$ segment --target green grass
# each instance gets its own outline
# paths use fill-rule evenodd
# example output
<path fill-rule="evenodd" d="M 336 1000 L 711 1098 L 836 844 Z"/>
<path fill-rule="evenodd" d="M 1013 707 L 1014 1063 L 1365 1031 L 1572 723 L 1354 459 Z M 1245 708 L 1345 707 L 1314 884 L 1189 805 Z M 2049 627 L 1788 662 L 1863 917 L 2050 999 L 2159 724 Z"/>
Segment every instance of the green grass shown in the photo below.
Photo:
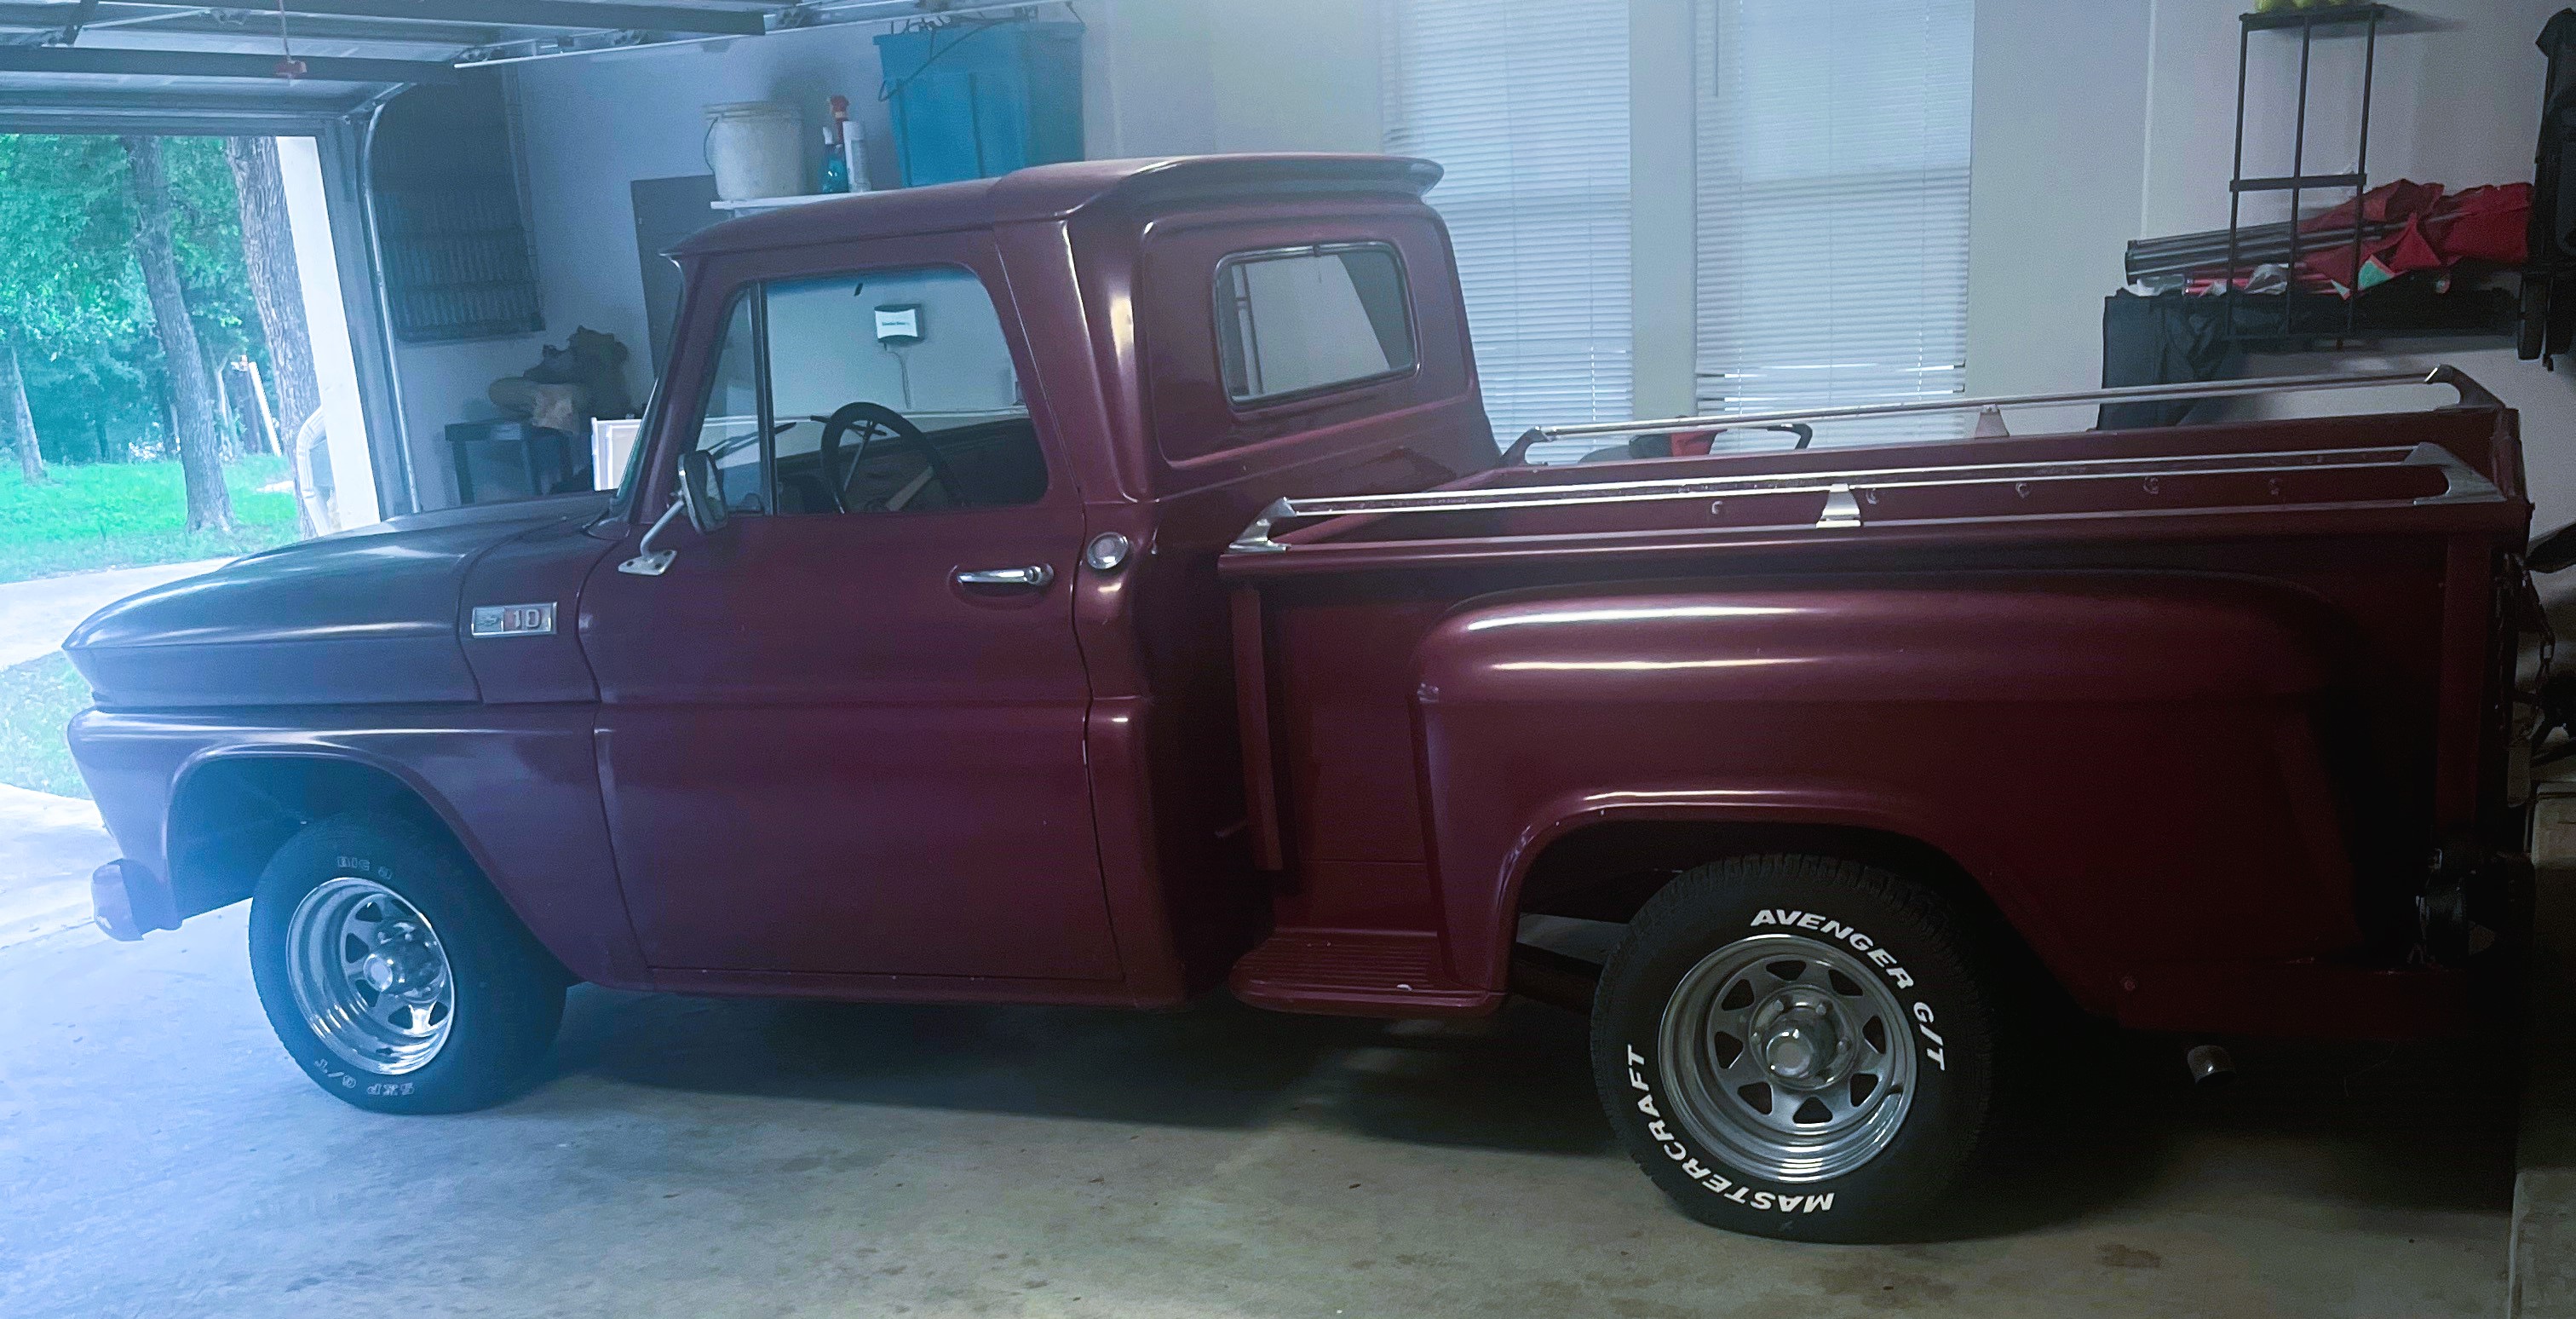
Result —
<path fill-rule="evenodd" d="M 76 770 L 66 741 L 65 726 L 74 715 L 91 704 L 91 691 L 63 654 L 57 652 L 0 670 L 0 783 L 63 796 L 87 798 L 91 795 Z"/>
<path fill-rule="evenodd" d="M 183 478 L 176 460 L 128 464 L 52 465 L 45 483 L 30 487 L 9 470 L 0 470 L 0 583 L 107 568 L 141 566 L 241 555 L 292 541 L 297 524 L 292 494 L 258 489 L 286 478 L 284 459 L 273 455 L 248 455 L 225 467 L 237 531 L 187 533 Z"/>

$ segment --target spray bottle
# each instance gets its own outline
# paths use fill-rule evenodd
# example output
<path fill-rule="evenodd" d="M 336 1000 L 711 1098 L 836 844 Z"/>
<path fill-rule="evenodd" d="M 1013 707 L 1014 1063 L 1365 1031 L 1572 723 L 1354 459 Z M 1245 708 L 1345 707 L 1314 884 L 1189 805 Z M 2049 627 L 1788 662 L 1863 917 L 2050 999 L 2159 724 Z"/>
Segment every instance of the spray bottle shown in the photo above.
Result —
<path fill-rule="evenodd" d="M 849 127 L 847 98 L 836 95 L 830 98 L 831 122 L 824 130 L 825 150 L 820 169 L 817 191 L 824 194 L 847 193 L 852 189 L 845 144 Z"/>

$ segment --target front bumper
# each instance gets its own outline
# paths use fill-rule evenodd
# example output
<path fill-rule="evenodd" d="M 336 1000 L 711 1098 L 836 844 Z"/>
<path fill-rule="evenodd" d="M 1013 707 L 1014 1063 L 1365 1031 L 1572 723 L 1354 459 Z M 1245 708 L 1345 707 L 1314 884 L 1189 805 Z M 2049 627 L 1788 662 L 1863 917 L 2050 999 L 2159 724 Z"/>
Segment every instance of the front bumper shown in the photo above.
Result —
<path fill-rule="evenodd" d="M 152 931 L 179 928 L 174 905 L 168 886 L 133 861 L 120 859 L 98 867 L 91 877 L 94 923 L 112 939 L 133 942 Z"/>

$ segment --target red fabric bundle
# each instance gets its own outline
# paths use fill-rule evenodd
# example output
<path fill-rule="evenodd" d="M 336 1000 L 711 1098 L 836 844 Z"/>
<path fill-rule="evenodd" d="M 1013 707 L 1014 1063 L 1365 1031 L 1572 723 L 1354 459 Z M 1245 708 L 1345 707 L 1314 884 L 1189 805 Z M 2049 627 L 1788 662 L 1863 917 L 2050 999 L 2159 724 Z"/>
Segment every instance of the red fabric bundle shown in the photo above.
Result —
<path fill-rule="evenodd" d="M 2447 196 L 2442 186 L 2401 180 L 2369 191 L 2361 199 L 2360 213 L 2365 224 L 2397 223 L 2398 230 L 2362 241 L 2358 271 L 2353 246 L 2347 241 L 2330 242 L 2301 256 L 2301 280 L 2322 280 L 2346 296 L 2399 276 L 2423 270 L 2448 270 L 2464 258 L 2514 265 L 2524 261 L 2531 187 L 2528 183 L 2483 186 Z M 2354 205 L 2348 202 L 2301 224 L 2302 232 L 2329 233 L 2353 228 Z"/>

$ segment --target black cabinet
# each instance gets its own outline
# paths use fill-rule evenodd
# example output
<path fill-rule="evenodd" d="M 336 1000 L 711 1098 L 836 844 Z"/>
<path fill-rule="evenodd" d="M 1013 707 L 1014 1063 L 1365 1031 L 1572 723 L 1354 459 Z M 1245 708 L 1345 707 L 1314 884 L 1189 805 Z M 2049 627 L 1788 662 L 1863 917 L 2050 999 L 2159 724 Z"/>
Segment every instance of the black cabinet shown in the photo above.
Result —
<path fill-rule="evenodd" d="M 444 437 L 450 449 L 460 504 L 498 502 L 589 488 L 587 447 L 567 433 L 515 419 L 454 423 L 445 428 Z"/>

